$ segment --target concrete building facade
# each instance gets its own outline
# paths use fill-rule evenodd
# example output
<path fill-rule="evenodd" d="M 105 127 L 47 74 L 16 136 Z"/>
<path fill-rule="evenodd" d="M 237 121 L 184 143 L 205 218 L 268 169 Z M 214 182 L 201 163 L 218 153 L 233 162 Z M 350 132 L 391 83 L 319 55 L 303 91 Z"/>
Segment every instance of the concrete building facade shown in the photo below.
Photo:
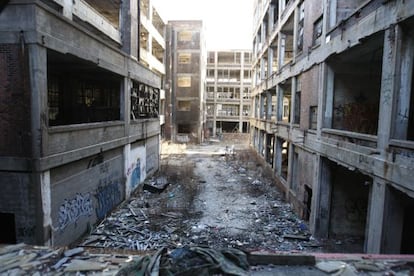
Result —
<path fill-rule="evenodd" d="M 207 58 L 206 88 L 207 98 L 206 102 L 207 122 L 207 127 L 209 134 L 213 136 L 225 132 L 233 132 L 246 133 L 250 131 L 249 122 L 249 117 L 251 106 L 251 57 L 252 55 L 251 50 L 225 50 L 221 51 L 208 51 Z"/>
<path fill-rule="evenodd" d="M 0 186 L 2 190 L 0 197 L 1 243 L 23 242 L 31 244 L 66 245 L 76 240 L 129 196 L 142 181 L 159 168 L 159 137 L 160 133 L 159 102 L 163 67 L 160 53 L 164 43 L 158 29 L 148 19 L 142 23 L 160 45 L 144 57 L 141 39 L 144 31 L 140 24 L 140 6 L 138 1 L 132 0 L 121 1 L 93 0 L 65 1 L 27 1 L 11 0 L 0 8 Z"/>
<path fill-rule="evenodd" d="M 205 97 L 206 51 L 203 22 L 199 20 L 176 20 L 178 21 L 168 21 L 166 34 L 167 48 L 165 66 L 166 64 L 165 95 L 165 135 L 166 139 L 176 142 L 183 143 L 189 142 L 194 143 L 200 143 L 204 140 L 205 134 L 205 126 L 206 120 L 205 107 L 206 95 Z"/>
<path fill-rule="evenodd" d="M 414 2 L 398 0 L 391 1 L 331 0 L 256 0 L 254 13 L 253 64 L 253 116 L 251 120 L 251 136 L 253 147 L 273 171 L 279 185 L 284 191 L 286 196 L 301 216 L 309 221 L 310 228 L 316 236 L 326 238 L 351 238 L 358 242 L 359 250 L 371 253 L 414 253 L 414 222 L 409 212 L 414 206 L 414 136 L 413 73 L 414 51 Z"/>

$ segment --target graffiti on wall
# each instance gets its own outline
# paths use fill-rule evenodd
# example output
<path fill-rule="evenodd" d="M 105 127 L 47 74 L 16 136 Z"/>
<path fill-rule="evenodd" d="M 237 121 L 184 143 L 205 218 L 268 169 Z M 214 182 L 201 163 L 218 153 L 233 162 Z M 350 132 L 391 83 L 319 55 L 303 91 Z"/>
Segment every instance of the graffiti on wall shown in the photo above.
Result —
<path fill-rule="evenodd" d="M 59 208 L 58 219 L 58 228 L 61 230 L 65 229 L 69 224 L 76 224 L 79 218 L 83 216 L 91 216 L 93 208 L 92 205 L 92 201 L 90 193 L 82 194 L 78 193 L 75 197 L 69 200 L 66 198 Z"/>
<path fill-rule="evenodd" d="M 140 146 L 142 147 L 137 147 L 131 150 L 130 155 L 131 160 L 133 160 L 133 162 L 129 164 L 128 168 L 126 172 L 127 184 L 130 188 L 134 189 L 138 184 L 140 184 L 142 179 L 145 179 L 146 175 L 145 174 L 146 171 L 145 166 L 146 168 L 145 161 L 145 151 L 146 153 L 145 147 Z"/>
<path fill-rule="evenodd" d="M 95 197 L 97 201 L 97 205 L 95 210 L 96 212 L 96 216 L 100 219 L 104 219 L 108 212 L 109 212 L 122 200 L 120 191 L 119 186 L 117 181 L 110 180 L 102 180 L 101 183 L 96 191 Z"/>
<path fill-rule="evenodd" d="M 141 163 L 140 158 L 137 158 L 136 162 L 132 164 L 131 168 L 132 172 L 130 172 L 131 179 L 130 182 L 130 186 L 134 188 L 136 186 L 140 183 L 141 179 Z"/>

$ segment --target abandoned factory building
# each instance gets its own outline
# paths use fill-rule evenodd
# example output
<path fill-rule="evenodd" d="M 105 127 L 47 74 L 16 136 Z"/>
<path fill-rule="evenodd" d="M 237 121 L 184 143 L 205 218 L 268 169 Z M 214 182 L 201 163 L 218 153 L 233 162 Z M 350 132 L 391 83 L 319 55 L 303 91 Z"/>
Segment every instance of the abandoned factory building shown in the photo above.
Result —
<path fill-rule="evenodd" d="M 0 179 L 2 191 L 0 197 L 1 243 L 23 242 L 33 244 L 65 245 L 77 239 L 95 223 L 103 218 L 132 192 L 146 177 L 158 170 L 160 151 L 159 138 L 160 130 L 159 109 L 162 77 L 165 72 L 163 59 L 165 50 L 164 31 L 165 25 L 151 5 L 150 1 L 125 0 L 121 1 L 93 0 L 65 1 L 61 0 L 45 1 L 25 1 L 11 0 L 1 5 L 0 20 Z"/>
<path fill-rule="evenodd" d="M 202 20 L 173 20 L 168 22 L 166 29 L 166 39 L 168 46 L 166 50 L 166 57 L 165 64 L 166 68 L 165 87 L 165 138 L 174 142 L 183 143 L 199 143 L 204 142 L 206 118 L 205 112 L 206 104 L 205 90 L 206 60 L 206 51 L 205 28 Z"/>
<path fill-rule="evenodd" d="M 299 214 L 308 219 L 312 232 L 319 237 L 353 237 L 359 241 L 365 252 L 378 253 L 414 253 L 414 221 L 410 212 L 414 206 L 414 103 L 413 99 L 414 25 L 414 1 L 310 0 L 255 0 L 254 11 L 252 117 L 250 121 L 252 145 L 273 170 L 280 186 Z"/>
<path fill-rule="evenodd" d="M 249 119 L 251 104 L 251 50 L 217 50 L 215 51 L 208 51 L 207 62 L 206 87 L 207 98 L 206 102 L 207 122 L 207 128 L 209 135 L 214 135 L 226 132 L 232 132 L 247 133 L 249 130 Z"/>

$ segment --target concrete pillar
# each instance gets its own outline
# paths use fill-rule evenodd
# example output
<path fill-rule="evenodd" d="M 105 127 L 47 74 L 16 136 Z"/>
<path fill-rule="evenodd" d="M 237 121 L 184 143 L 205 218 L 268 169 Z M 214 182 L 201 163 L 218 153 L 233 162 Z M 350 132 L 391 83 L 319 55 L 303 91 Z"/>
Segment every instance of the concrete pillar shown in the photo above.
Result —
<path fill-rule="evenodd" d="M 266 91 L 267 105 L 266 118 L 267 120 L 271 120 L 272 112 L 272 95 L 269 90 Z"/>
<path fill-rule="evenodd" d="M 73 4 L 73 0 L 63 0 L 63 16 L 67 17 L 68 19 L 72 20 Z"/>
<path fill-rule="evenodd" d="M 214 53 L 214 102 L 213 113 L 214 111 L 213 118 L 213 135 L 215 138 L 217 131 L 217 126 L 216 128 L 217 120 L 217 99 L 218 81 L 218 53 L 216 50 Z"/>
<path fill-rule="evenodd" d="M 123 51 L 132 56 L 138 58 L 139 40 L 138 25 L 139 27 L 139 14 L 138 1 L 134 0 L 125 0 L 121 2 L 120 12 L 121 14 L 121 25 L 122 49 Z"/>
<path fill-rule="evenodd" d="M 40 182 L 42 198 L 42 202 L 43 224 L 43 244 L 46 246 L 51 246 L 52 244 L 52 239 L 51 235 L 53 227 L 51 215 L 51 190 L 50 175 L 50 171 L 46 171 L 40 174 Z"/>
<path fill-rule="evenodd" d="M 326 3 L 325 7 L 328 7 L 329 11 L 329 27 L 331 28 L 335 26 L 336 25 L 337 11 L 337 0 L 327 0 L 327 5 Z"/>
<path fill-rule="evenodd" d="M 298 52 L 297 49 L 298 31 L 299 19 L 300 9 L 300 5 L 296 6 L 294 13 L 294 22 L 293 39 L 293 62 L 295 62 L 297 53 Z"/>
<path fill-rule="evenodd" d="M 332 128 L 333 110 L 334 86 L 334 71 L 325 63 L 320 67 L 319 74 L 320 75 L 319 82 L 319 90 L 318 113 L 318 133 L 320 137 L 321 128 Z"/>
<path fill-rule="evenodd" d="M 268 77 L 270 77 L 273 73 L 273 65 L 274 51 L 272 47 L 270 45 L 268 48 L 268 55 L 267 62 L 268 70 L 267 68 L 268 73 Z"/>
<path fill-rule="evenodd" d="M 366 232 L 365 249 L 366 253 L 370 253 L 377 254 L 381 253 L 381 252 L 383 225 L 384 211 L 385 205 L 386 183 L 380 179 L 374 179 L 373 183 L 370 188 L 369 202 L 368 206 L 367 223 Z"/>
<path fill-rule="evenodd" d="M 261 82 L 266 79 L 266 70 L 265 59 L 266 58 L 262 57 L 260 59 L 260 82 Z"/>
<path fill-rule="evenodd" d="M 278 68 L 280 68 L 282 67 L 284 63 L 285 51 L 285 35 L 281 33 L 279 33 L 278 36 Z"/>
<path fill-rule="evenodd" d="M 264 102 L 265 98 L 265 94 L 263 93 L 261 94 L 260 95 L 260 105 L 259 109 L 260 111 L 259 113 L 260 119 L 264 119 L 263 118 L 265 115 Z"/>
<path fill-rule="evenodd" d="M 278 85 L 276 90 L 277 95 L 276 112 L 276 121 L 282 121 L 283 115 L 283 88 L 280 88 L 282 87 Z"/>
<path fill-rule="evenodd" d="M 318 180 L 314 188 L 315 191 L 312 202 L 312 206 L 314 213 L 313 217 L 314 231 L 315 235 L 320 238 L 328 238 L 329 232 L 331 201 L 332 184 L 331 181 L 331 171 L 329 163 L 330 161 L 327 159 L 320 157 L 319 160 L 319 171 Z"/>
<path fill-rule="evenodd" d="M 269 34 L 271 34 L 273 29 L 274 29 L 274 15 L 275 17 L 274 12 L 274 6 L 273 4 L 269 4 L 268 15 L 268 24 Z"/>
<path fill-rule="evenodd" d="M 291 82 L 291 98 L 290 111 L 289 109 L 290 115 L 290 119 L 289 123 L 292 125 L 294 124 L 295 112 L 296 93 L 297 84 L 296 77 L 292 77 Z"/>
<path fill-rule="evenodd" d="M 378 135 L 377 149 L 378 149 L 384 157 L 388 148 L 389 140 L 391 135 L 392 123 L 393 105 L 396 86 L 397 61 L 400 49 L 401 33 L 401 28 L 397 25 L 388 27 L 390 28 L 385 31 L 384 38 L 382 72 L 381 89 L 379 110 Z"/>
<path fill-rule="evenodd" d="M 124 176 L 126 176 L 125 185 L 125 197 L 126 199 L 130 197 L 132 191 L 132 187 L 129 182 L 128 179 L 128 172 L 130 164 L 132 164 L 132 161 L 130 156 L 131 150 L 131 144 L 126 144 L 124 147 L 123 151 L 124 161 Z"/>
<path fill-rule="evenodd" d="M 414 41 L 411 37 L 407 35 L 403 35 L 403 40 L 401 43 L 400 60 L 399 77 L 399 86 L 396 105 L 396 112 L 394 112 L 394 132 L 392 138 L 397 139 L 403 140 L 407 139 L 408 127 L 411 93 L 413 68 L 414 56 Z"/>
<path fill-rule="evenodd" d="M 275 139 L 276 148 L 275 155 L 275 170 L 276 174 L 280 176 L 282 172 L 282 149 L 283 147 L 282 140 L 276 136 Z"/>
<path fill-rule="evenodd" d="M 40 159 L 43 154 L 47 153 L 47 142 L 48 134 L 47 132 L 48 116 L 44 117 L 45 114 L 48 114 L 47 109 L 47 49 L 35 44 L 27 44 L 28 50 L 29 72 L 30 77 L 31 107 L 30 113 L 31 123 L 32 151 L 32 184 L 35 188 L 34 191 L 36 194 L 36 231 L 35 235 L 37 244 L 42 244 L 50 239 L 49 234 L 51 233 L 43 226 L 49 222 L 45 220 L 45 216 L 43 209 L 47 197 L 43 199 L 42 188 L 42 173 L 39 168 Z"/>

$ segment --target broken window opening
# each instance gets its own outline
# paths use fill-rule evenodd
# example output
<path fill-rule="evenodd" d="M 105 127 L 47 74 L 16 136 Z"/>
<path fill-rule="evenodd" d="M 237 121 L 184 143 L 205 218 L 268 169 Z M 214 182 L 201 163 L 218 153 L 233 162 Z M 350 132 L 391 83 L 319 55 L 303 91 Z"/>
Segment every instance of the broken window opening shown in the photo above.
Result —
<path fill-rule="evenodd" d="M 288 175 L 289 157 L 289 149 L 290 143 L 285 140 L 282 138 L 277 138 L 280 140 L 281 144 L 281 153 L 280 151 L 281 157 L 281 175 L 280 175 L 286 182 L 287 180 Z"/>
<path fill-rule="evenodd" d="M 179 134 L 191 134 L 192 132 L 192 126 L 189 124 L 178 124 L 178 130 L 177 130 Z"/>
<path fill-rule="evenodd" d="M 318 106 L 310 106 L 309 124 L 309 129 L 314 130 L 318 129 L 317 128 L 317 120 L 318 110 Z"/>
<path fill-rule="evenodd" d="M 178 100 L 178 111 L 190 111 L 191 109 L 191 101 Z"/>
<path fill-rule="evenodd" d="M 301 53 L 303 50 L 303 46 L 304 28 L 304 19 L 305 15 L 304 6 L 304 2 L 301 2 L 299 6 L 298 13 L 299 11 L 299 19 L 297 27 L 297 39 L 296 44 L 297 50 L 297 54 Z"/>
<path fill-rule="evenodd" d="M 366 134 L 376 135 L 378 126 L 382 68 L 383 46 L 383 33 L 374 36 L 364 43 L 333 58 L 328 62 L 334 74 L 333 87 L 333 103 L 332 128 L 342 130 Z"/>
<path fill-rule="evenodd" d="M 141 118 L 157 118 L 159 114 L 159 89 L 150 86 L 143 83 L 133 82 L 133 86 L 131 90 L 131 119 L 134 120 Z"/>
<path fill-rule="evenodd" d="M 266 161 L 273 169 L 274 165 L 274 151 L 273 153 L 275 137 L 273 134 L 267 134 L 266 141 Z"/>
<path fill-rule="evenodd" d="M 47 55 L 48 75 L 47 73 L 48 95 L 48 117 L 49 126 L 67 125 L 120 120 L 120 113 L 121 77 L 112 73 L 97 67 L 97 65 L 85 61 L 70 55 L 64 55 L 48 49 Z"/>
<path fill-rule="evenodd" d="M 300 124 L 301 106 L 301 83 L 300 76 L 297 76 L 295 82 L 296 80 L 296 88 L 294 104 L 294 114 L 293 123 L 296 124 Z"/>
<path fill-rule="evenodd" d="M 319 17 L 314 23 L 313 27 L 313 31 L 312 46 L 317 46 L 321 44 L 321 39 L 323 31 L 323 16 Z"/>

